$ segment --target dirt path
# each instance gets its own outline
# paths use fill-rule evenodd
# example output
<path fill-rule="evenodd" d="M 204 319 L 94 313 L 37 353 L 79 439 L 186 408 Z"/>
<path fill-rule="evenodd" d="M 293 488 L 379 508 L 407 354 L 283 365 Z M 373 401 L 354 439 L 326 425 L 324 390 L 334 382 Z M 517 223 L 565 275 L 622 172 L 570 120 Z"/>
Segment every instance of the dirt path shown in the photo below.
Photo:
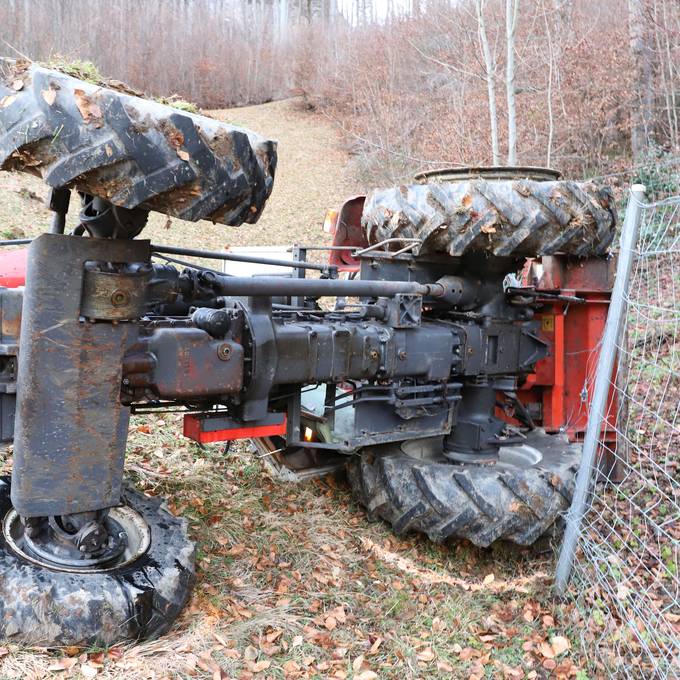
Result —
<path fill-rule="evenodd" d="M 336 206 L 356 189 L 347 171 L 347 155 L 341 148 L 336 130 L 320 116 L 302 110 L 294 99 L 250 107 L 212 111 L 212 115 L 233 124 L 245 127 L 278 141 L 278 162 L 273 192 L 258 223 L 237 228 L 204 222 L 191 223 L 173 219 L 167 229 L 165 216 L 152 213 L 144 236 L 167 244 L 220 249 L 228 245 L 285 245 L 296 243 L 321 244 L 325 237 L 321 227 L 327 208 Z M 0 173 L 0 233 L 7 238 L 35 235 L 48 228 L 50 213 L 40 204 L 46 193 L 46 185 L 32 176 Z M 73 214 L 70 223 L 76 222 Z"/>

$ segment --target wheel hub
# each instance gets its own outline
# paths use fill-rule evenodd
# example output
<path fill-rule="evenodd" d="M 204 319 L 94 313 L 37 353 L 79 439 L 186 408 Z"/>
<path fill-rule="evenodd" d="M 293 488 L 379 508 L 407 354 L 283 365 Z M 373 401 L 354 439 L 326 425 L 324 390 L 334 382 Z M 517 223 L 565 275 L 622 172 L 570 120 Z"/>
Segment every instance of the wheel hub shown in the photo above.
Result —
<path fill-rule="evenodd" d="M 150 530 L 141 515 L 129 507 L 123 506 L 110 509 L 108 513 L 98 521 L 90 520 L 77 529 L 60 518 L 54 517 L 24 521 L 12 507 L 6 515 L 3 524 L 3 533 L 8 546 L 22 558 L 50 569 L 59 571 L 92 573 L 109 571 L 133 562 L 147 551 L 150 544 Z"/>

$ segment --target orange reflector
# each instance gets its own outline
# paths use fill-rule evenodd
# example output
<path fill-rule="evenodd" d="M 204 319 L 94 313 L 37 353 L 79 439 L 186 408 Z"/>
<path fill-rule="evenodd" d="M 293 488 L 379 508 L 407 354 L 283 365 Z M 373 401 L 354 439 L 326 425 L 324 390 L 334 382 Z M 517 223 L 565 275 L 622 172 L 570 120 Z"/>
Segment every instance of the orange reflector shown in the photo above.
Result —
<path fill-rule="evenodd" d="M 338 210 L 334 209 L 327 209 L 323 225 L 323 231 L 330 234 L 335 234 L 336 228 L 338 217 Z"/>

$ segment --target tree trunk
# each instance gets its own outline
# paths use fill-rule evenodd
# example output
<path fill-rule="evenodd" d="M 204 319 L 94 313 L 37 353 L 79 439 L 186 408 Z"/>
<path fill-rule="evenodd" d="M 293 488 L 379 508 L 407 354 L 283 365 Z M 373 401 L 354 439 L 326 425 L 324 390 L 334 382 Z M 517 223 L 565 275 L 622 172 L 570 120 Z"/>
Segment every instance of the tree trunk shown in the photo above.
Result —
<path fill-rule="evenodd" d="M 508 120 L 508 147 L 507 164 L 512 166 L 517 164 L 517 138 L 516 115 L 515 86 L 515 47 L 514 47 L 519 0 L 506 0 L 506 46 L 507 50 L 506 79 L 507 112 Z"/>
<path fill-rule="evenodd" d="M 633 155 L 636 160 L 642 159 L 652 138 L 654 87 L 653 51 L 650 42 L 651 38 L 645 11 L 645 0 L 628 0 L 630 48 L 633 65 L 633 91 L 631 117 L 631 144 Z"/>
<path fill-rule="evenodd" d="M 493 165 L 496 166 L 500 164 L 496 99 L 495 90 L 495 65 L 489 45 L 483 12 L 484 0 L 476 0 L 476 11 L 477 15 L 479 36 L 485 67 L 485 78 L 487 86 L 488 105 L 490 121 L 491 144 L 492 158 Z"/>

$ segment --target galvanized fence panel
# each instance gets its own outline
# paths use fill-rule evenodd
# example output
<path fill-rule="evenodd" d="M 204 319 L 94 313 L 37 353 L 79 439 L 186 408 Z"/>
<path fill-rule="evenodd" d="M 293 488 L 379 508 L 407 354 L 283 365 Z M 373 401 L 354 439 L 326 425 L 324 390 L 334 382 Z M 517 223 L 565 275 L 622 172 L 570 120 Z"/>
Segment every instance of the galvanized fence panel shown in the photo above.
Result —
<path fill-rule="evenodd" d="M 556 584 L 558 592 L 574 599 L 581 616 L 581 646 L 597 670 L 616 678 L 680 678 L 680 196 L 653 204 L 640 203 L 641 193 L 632 192 L 621 240 L 620 257 L 624 262 L 613 300 L 596 370 L 585 390 L 594 394 L 590 420 L 591 440 L 584 441 L 584 457 L 560 555 Z M 605 427 L 616 429 L 617 443 L 615 449 L 601 436 Z M 630 276 L 625 271 L 626 248 L 630 248 L 631 262 Z M 608 371 L 607 361 L 616 356 L 614 371 Z M 613 470 L 600 464 L 608 458 L 615 463 Z"/>

